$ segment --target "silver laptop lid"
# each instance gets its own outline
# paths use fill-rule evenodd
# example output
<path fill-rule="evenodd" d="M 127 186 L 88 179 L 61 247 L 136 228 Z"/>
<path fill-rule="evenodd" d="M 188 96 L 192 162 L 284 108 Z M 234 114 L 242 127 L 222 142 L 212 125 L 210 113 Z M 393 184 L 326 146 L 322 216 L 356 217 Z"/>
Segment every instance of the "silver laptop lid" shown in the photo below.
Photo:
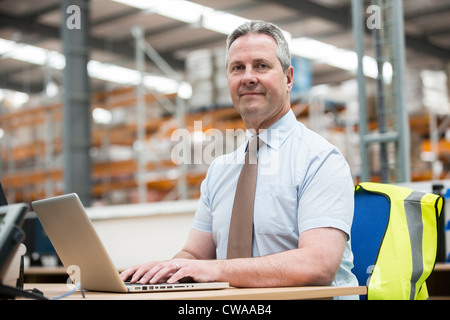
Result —
<path fill-rule="evenodd" d="M 126 285 L 121 279 L 104 246 L 94 228 L 77 194 L 73 193 L 65 195 L 32 202 L 32 206 L 35 212 L 64 266 L 71 275 L 72 280 L 80 281 L 83 289 L 95 291 L 118 292 L 139 292 L 160 291 L 193 290 L 221 289 L 229 287 L 228 282 L 191 283 L 144 285 Z"/>
<path fill-rule="evenodd" d="M 32 206 L 36 214 L 62 262 L 66 270 L 74 270 L 76 274 L 72 274 L 71 277 L 81 280 L 82 289 L 89 290 L 115 292 L 128 292 L 127 288 L 121 279 L 104 246 L 97 234 L 80 200 L 75 193 L 69 194 L 42 200 L 32 202 Z"/>

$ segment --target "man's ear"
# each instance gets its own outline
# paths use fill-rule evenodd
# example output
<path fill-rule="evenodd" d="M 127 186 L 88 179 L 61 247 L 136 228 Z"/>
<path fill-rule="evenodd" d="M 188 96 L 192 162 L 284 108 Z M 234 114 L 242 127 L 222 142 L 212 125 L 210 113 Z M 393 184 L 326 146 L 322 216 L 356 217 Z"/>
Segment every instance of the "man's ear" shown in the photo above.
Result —
<path fill-rule="evenodd" d="M 293 76 L 294 70 L 293 66 L 291 66 L 286 70 L 286 74 L 285 72 L 287 83 L 286 83 L 288 90 L 288 91 L 292 91 L 291 90 L 293 86 Z"/>

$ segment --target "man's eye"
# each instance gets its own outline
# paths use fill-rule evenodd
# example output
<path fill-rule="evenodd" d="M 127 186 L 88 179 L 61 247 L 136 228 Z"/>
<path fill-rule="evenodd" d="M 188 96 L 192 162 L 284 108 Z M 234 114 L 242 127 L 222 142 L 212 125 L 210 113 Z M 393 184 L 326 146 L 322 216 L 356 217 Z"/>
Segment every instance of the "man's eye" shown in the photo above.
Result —
<path fill-rule="evenodd" d="M 238 71 L 243 69 L 243 67 L 239 65 L 236 66 L 235 67 L 234 65 L 233 70 Z"/>

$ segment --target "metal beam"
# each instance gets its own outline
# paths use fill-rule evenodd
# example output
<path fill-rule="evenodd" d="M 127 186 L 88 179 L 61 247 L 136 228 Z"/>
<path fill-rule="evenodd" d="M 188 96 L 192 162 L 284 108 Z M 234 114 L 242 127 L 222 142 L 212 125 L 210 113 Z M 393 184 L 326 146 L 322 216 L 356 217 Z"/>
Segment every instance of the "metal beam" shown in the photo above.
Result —
<path fill-rule="evenodd" d="M 437 5 L 436 6 L 429 9 L 424 9 L 422 8 L 416 12 L 408 14 L 405 14 L 405 21 L 407 21 L 419 19 L 427 17 L 438 14 L 446 13 L 446 12 L 450 11 L 450 6 L 449 4 L 445 4 L 441 6 Z"/>
<path fill-rule="evenodd" d="M 425 54 L 441 59 L 446 60 L 446 61 L 450 60 L 450 50 L 443 48 L 433 44 L 428 41 L 420 39 L 416 37 L 405 34 L 405 39 L 406 47 Z"/>
<path fill-rule="evenodd" d="M 61 9 L 63 18 L 61 26 L 63 46 L 63 50 L 66 60 L 63 83 L 64 87 L 63 125 L 64 147 L 64 180 L 66 193 L 77 193 L 84 206 L 90 206 L 92 198 L 91 171 L 91 162 L 90 153 L 91 141 L 90 124 L 91 120 L 90 113 L 90 88 L 87 70 L 87 64 L 89 60 L 89 47 L 88 43 L 89 27 L 89 12 L 90 0 L 63 0 Z M 66 11 L 68 7 L 73 5 L 79 7 L 79 27 L 69 28 L 66 24 L 71 14 Z"/>
<path fill-rule="evenodd" d="M 97 26 L 108 23 L 114 22 L 121 19 L 128 17 L 128 16 L 137 14 L 143 11 L 141 10 L 136 8 L 132 8 L 132 9 L 115 14 L 100 18 L 100 19 L 91 22 L 91 27 Z"/>
<path fill-rule="evenodd" d="M 337 24 L 347 29 L 351 29 L 351 6 L 345 7 L 338 9 L 330 8 L 313 2 L 309 0 L 299 0 L 295 1 L 289 0 L 272 0 L 269 2 L 274 2 L 298 11 L 312 15 Z M 419 52 L 447 61 L 450 60 L 450 50 L 447 49 L 434 44 L 424 39 L 414 36 L 406 34 L 405 37 L 405 43 L 407 47 Z"/>
<path fill-rule="evenodd" d="M 363 142 L 368 133 L 368 129 L 366 121 L 367 117 L 366 83 L 363 67 L 363 58 L 365 54 L 364 49 L 363 40 L 364 34 L 363 29 L 364 31 L 363 21 L 360 15 L 362 11 L 362 4 L 360 0 L 352 0 L 352 8 L 353 12 L 352 16 L 353 34 L 355 46 L 355 50 L 358 58 L 358 66 L 356 75 L 357 79 L 358 87 L 359 123 L 359 132 L 360 144 L 359 148 L 361 161 L 360 172 L 361 181 L 370 181 L 370 173 L 368 151 L 368 145 Z"/>
<path fill-rule="evenodd" d="M 384 4 L 392 10 L 385 10 L 381 29 L 372 29 L 377 61 L 382 62 L 389 61 L 393 68 L 392 84 L 387 85 L 382 76 L 382 64 L 378 64 L 377 91 L 377 115 L 378 133 L 369 134 L 368 130 L 367 107 L 366 108 L 367 98 L 364 73 L 363 58 L 365 54 L 363 40 L 365 27 L 364 18 L 365 9 L 361 0 L 352 0 L 353 18 L 353 28 L 355 48 L 358 58 L 358 65 L 357 76 L 358 84 L 359 122 L 361 169 L 361 181 L 370 181 L 370 162 L 368 156 L 368 145 L 375 144 L 380 145 L 380 168 L 381 182 L 390 183 L 393 177 L 394 182 L 410 182 L 410 142 L 408 116 L 405 100 L 405 51 L 402 1 L 393 0 Z M 390 169 L 387 143 L 393 143 L 395 150 L 395 170 Z M 393 101 L 388 101 L 387 97 L 391 97 Z M 391 170 L 395 174 L 392 178 Z"/>
<path fill-rule="evenodd" d="M 0 88 L 10 90 L 23 92 L 29 94 L 34 94 L 42 92 L 44 89 L 44 82 L 42 81 L 24 83 L 23 81 L 18 82 L 9 80 L 1 79 L 0 77 Z"/>
<path fill-rule="evenodd" d="M 345 27 L 346 29 L 351 27 L 352 20 L 351 19 L 351 8 L 339 9 L 330 8 L 308 0 L 299 0 L 295 1 L 289 0 L 271 0 L 272 3 L 277 3 L 290 8 L 310 15 L 319 17 L 330 22 L 336 23 L 338 25 Z"/>
<path fill-rule="evenodd" d="M 43 24 L 37 21 L 37 16 L 33 15 L 24 17 L 17 17 L 2 13 L 0 13 L 0 27 L 11 27 L 17 29 L 26 34 L 38 34 L 42 37 L 46 37 L 60 39 L 61 34 L 61 30 L 59 27 L 55 27 Z M 126 40 L 108 40 L 98 37 L 91 37 L 88 35 L 89 46 L 93 49 L 101 50 L 117 54 L 131 60 L 135 59 L 134 45 L 131 38 Z M 36 82 L 24 86 L 9 80 L 4 80 L 16 72 L 12 71 L 5 71 L 0 74 L 0 87 L 13 90 L 17 90 L 28 93 L 37 93 L 42 91 L 44 87 L 44 82 Z M 161 55 L 175 70 L 184 70 L 184 61 L 174 57 L 172 53 L 166 53 L 162 52 Z M 98 23 L 102 23 L 105 21 L 101 21 Z"/>
<path fill-rule="evenodd" d="M 396 93 L 395 98 L 395 102 L 398 112 L 397 121 L 399 136 L 396 154 L 398 174 L 396 182 L 410 182 L 411 178 L 410 143 L 410 129 L 408 119 L 408 112 L 406 104 L 405 86 L 406 78 L 405 44 L 406 38 L 404 30 L 404 20 L 402 19 L 404 15 L 403 6 L 403 2 L 394 0 L 393 3 L 393 35 L 395 47 L 394 59 L 395 61 L 396 76 L 394 79 L 394 84 Z M 450 50 L 448 53 L 450 59 Z"/>
<path fill-rule="evenodd" d="M 59 2 L 55 2 L 57 3 L 53 3 L 29 12 L 24 15 L 24 17 L 36 19 L 40 16 L 54 11 L 60 9 L 61 5 Z"/>
<path fill-rule="evenodd" d="M 38 34 L 44 37 L 59 39 L 60 37 L 61 31 L 59 27 L 50 26 L 37 21 L 36 17 L 34 16 L 30 18 L 26 17 L 18 17 L 3 13 L 0 13 L 0 27 L 10 27 L 19 30 L 24 33 Z M 94 49 L 110 52 L 117 54 L 134 61 L 135 57 L 134 45 L 131 37 L 125 41 L 120 39 L 120 41 L 90 36 L 88 36 L 89 45 Z M 184 61 L 179 59 L 175 58 L 172 52 L 160 52 L 161 56 L 175 69 L 184 69 Z"/>

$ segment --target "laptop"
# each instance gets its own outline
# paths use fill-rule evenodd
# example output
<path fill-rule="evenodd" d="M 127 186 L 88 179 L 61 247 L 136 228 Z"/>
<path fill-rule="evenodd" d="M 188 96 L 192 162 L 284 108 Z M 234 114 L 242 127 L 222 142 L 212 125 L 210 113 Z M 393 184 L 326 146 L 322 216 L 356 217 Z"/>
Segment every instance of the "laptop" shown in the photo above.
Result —
<path fill-rule="evenodd" d="M 72 274 L 71 278 L 76 282 L 79 278 L 83 290 L 110 292 L 149 292 L 218 289 L 229 288 L 228 282 L 188 283 L 162 284 L 138 284 L 124 283 L 119 274 L 91 222 L 77 194 L 72 193 L 32 202 L 32 206 L 66 270 L 79 270 L 79 274 Z"/>

